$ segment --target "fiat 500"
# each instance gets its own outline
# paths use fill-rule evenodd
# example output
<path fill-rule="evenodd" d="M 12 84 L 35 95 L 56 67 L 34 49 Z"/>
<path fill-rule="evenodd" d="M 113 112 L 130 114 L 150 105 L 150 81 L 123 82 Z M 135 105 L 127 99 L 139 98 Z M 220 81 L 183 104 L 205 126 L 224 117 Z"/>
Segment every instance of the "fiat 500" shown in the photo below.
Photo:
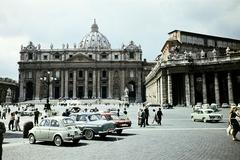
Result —
<path fill-rule="evenodd" d="M 223 116 L 222 114 L 214 113 L 214 110 L 210 109 L 200 109 L 195 112 L 191 113 L 191 118 L 193 121 L 197 120 L 205 122 L 210 121 L 214 121 L 218 122 L 218 121 L 222 120 Z"/>
<path fill-rule="evenodd" d="M 68 117 L 55 116 L 57 117 L 51 117 L 42 119 L 39 126 L 36 126 L 34 127 L 30 130 L 28 135 L 30 144 L 34 144 L 37 141 L 53 141 L 56 146 L 58 146 L 62 145 L 63 142 L 72 142 L 77 145 L 80 140 L 81 136 L 81 132 L 74 122 L 75 121 Z"/>
<path fill-rule="evenodd" d="M 80 129 L 81 130 L 84 137 L 89 140 L 94 139 L 95 135 L 99 135 L 101 138 L 105 138 L 107 134 L 113 132 L 115 128 L 114 122 L 105 120 L 102 119 L 100 114 L 98 113 L 87 112 L 84 112 L 80 113 L 74 113 L 70 114 L 70 117 L 74 120 L 76 124 Z"/>

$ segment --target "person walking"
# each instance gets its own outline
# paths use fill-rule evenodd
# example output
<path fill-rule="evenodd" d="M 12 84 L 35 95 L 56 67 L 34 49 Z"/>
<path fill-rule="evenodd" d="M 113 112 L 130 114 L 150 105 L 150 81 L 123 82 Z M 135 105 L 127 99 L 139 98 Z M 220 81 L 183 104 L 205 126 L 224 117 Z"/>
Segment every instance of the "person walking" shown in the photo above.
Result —
<path fill-rule="evenodd" d="M 232 137 L 233 141 L 237 141 L 238 139 L 237 140 L 236 136 L 238 132 L 239 130 L 240 132 L 240 127 L 238 122 L 236 118 L 236 117 L 240 117 L 240 114 L 236 111 L 238 111 L 238 108 L 236 106 L 232 106 L 229 113 L 229 120 L 230 126 L 231 124 L 233 129 L 232 133 Z"/>
<path fill-rule="evenodd" d="M 156 113 L 154 108 L 153 110 L 154 116 L 152 123 L 153 125 L 154 123 L 154 122 L 158 123 L 158 119 L 157 112 Z"/>
<path fill-rule="evenodd" d="M 20 115 L 18 111 L 15 111 L 15 122 L 14 120 L 15 124 L 14 123 L 15 127 L 16 132 L 17 131 L 21 131 L 20 124 L 19 126 L 20 120 Z"/>
<path fill-rule="evenodd" d="M 34 124 L 35 126 L 39 124 L 38 123 L 40 112 L 39 113 L 38 108 L 36 108 L 34 112 Z"/>
<path fill-rule="evenodd" d="M 8 125 L 9 129 L 10 130 L 14 130 L 14 125 L 15 117 L 15 113 L 13 111 L 10 116 L 10 120 Z"/>
<path fill-rule="evenodd" d="M 146 125 L 145 117 L 146 118 L 145 112 L 146 111 L 142 110 L 141 115 L 141 122 L 140 127 L 143 127 L 141 126 L 145 127 Z"/>
<path fill-rule="evenodd" d="M 2 115 L 2 119 L 6 119 L 6 117 L 7 109 L 4 105 Z"/>
<path fill-rule="evenodd" d="M 146 105 L 144 110 L 145 112 L 145 119 L 146 123 L 145 121 L 146 125 L 149 125 L 148 121 L 149 115 L 149 110 L 147 106 Z"/>
<path fill-rule="evenodd" d="M 139 127 L 141 124 L 141 117 L 142 109 L 140 107 L 137 114 L 138 122 Z"/>
<path fill-rule="evenodd" d="M 0 122 L 0 160 L 2 160 L 2 150 L 3 150 L 2 146 L 4 137 L 4 133 L 6 132 L 5 124 L 2 122 Z"/>
<path fill-rule="evenodd" d="M 161 108 L 159 108 L 159 110 L 157 112 L 157 116 L 158 124 L 161 125 L 161 122 L 163 114 L 161 110 Z"/>

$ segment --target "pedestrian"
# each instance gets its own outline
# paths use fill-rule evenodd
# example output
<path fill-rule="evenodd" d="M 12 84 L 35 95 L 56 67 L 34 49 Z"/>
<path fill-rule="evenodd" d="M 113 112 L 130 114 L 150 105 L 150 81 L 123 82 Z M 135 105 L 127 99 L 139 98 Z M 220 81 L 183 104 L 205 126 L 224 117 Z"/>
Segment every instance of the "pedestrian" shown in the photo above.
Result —
<path fill-rule="evenodd" d="M 120 114 L 120 109 L 117 109 L 117 115 L 119 118 Z"/>
<path fill-rule="evenodd" d="M 153 110 L 154 114 L 154 118 L 153 119 L 152 124 L 154 124 L 154 122 L 158 123 L 158 119 L 157 112 L 156 113 L 154 108 Z"/>
<path fill-rule="evenodd" d="M 123 112 L 127 117 L 127 111 L 125 107 Z"/>
<path fill-rule="evenodd" d="M 144 109 L 143 109 L 141 113 L 141 122 L 140 127 L 143 127 L 141 126 L 145 127 L 146 124 L 145 121 L 146 123 L 145 119 L 146 117 Z"/>
<path fill-rule="evenodd" d="M 158 124 L 161 125 L 161 122 L 163 114 L 161 110 L 161 108 L 159 108 L 159 111 L 158 109 L 157 114 Z"/>
<path fill-rule="evenodd" d="M 14 130 L 14 124 L 15 118 L 15 114 L 13 111 L 10 115 L 10 120 L 8 125 L 9 129 L 10 130 Z"/>
<path fill-rule="evenodd" d="M 2 150 L 3 150 L 2 146 L 4 137 L 4 133 L 6 132 L 5 124 L 2 122 L 0 122 L 0 160 L 2 160 Z"/>
<path fill-rule="evenodd" d="M 140 127 L 141 123 L 141 117 L 142 109 L 140 108 L 139 107 L 137 115 L 138 120 L 138 124 Z"/>
<path fill-rule="evenodd" d="M 3 108 L 2 119 L 6 119 L 7 108 L 4 106 Z"/>
<path fill-rule="evenodd" d="M 64 116 L 68 117 L 70 114 L 69 110 L 67 108 L 64 113 L 63 111 L 62 117 L 63 116 Z"/>
<path fill-rule="evenodd" d="M 238 122 L 236 118 L 236 117 L 240 117 L 240 114 L 236 111 L 238 111 L 238 108 L 236 106 L 232 106 L 229 113 L 229 120 L 230 126 L 231 124 L 233 129 L 232 133 L 232 137 L 233 141 L 237 141 L 238 139 L 237 140 L 236 136 L 238 132 L 239 130 L 240 132 L 240 127 Z"/>
<path fill-rule="evenodd" d="M 20 124 L 19 126 L 20 120 L 20 115 L 18 111 L 15 111 L 15 130 L 17 131 L 21 131 Z"/>
<path fill-rule="evenodd" d="M 7 106 L 7 111 L 9 115 L 11 111 L 11 110 L 9 106 Z"/>
<path fill-rule="evenodd" d="M 145 112 L 145 119 L 146 123 L 145 121 L 146 125 L 149 125 L 148 121 L 149 115 L 149 110 L 147 106 L 146 105 L 144 110 Z"/>
<path fill-rule="evenodd" d="M 38 125 L 39 118 L 40 112 L 39 113 L 38 108 L 36 108 L 34 112 L 34 124 L 35 126 Z"/>

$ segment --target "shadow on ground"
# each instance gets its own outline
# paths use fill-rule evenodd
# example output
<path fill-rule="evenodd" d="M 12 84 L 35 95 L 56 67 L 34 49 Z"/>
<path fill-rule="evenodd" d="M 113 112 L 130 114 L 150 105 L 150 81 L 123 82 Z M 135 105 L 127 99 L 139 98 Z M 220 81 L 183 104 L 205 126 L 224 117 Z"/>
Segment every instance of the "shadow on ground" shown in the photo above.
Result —
<path fill-rule="evenodd" d="M 12 131 L 10 132 L 6 132 L 4 136 L 6 138 L 23 138 L 23 133 L 21 132 L 16 132 Z"/>

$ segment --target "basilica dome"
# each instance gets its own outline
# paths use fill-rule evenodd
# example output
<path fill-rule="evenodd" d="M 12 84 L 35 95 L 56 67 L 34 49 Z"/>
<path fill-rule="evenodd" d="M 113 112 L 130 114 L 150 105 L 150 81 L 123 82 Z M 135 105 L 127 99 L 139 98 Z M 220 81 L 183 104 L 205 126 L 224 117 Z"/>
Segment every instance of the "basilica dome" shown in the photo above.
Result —
<path fill-rule="evenodd" d="M 86 35 L 82 40 L 79 47 L 82 49 L 111 49 L 111 45 L 108 40 L 103 34 L 98 31 L 98 25 L 97 25 L 95 20 L 94 19 L 94 23 L 91 27 L 91 32 Z"/>

